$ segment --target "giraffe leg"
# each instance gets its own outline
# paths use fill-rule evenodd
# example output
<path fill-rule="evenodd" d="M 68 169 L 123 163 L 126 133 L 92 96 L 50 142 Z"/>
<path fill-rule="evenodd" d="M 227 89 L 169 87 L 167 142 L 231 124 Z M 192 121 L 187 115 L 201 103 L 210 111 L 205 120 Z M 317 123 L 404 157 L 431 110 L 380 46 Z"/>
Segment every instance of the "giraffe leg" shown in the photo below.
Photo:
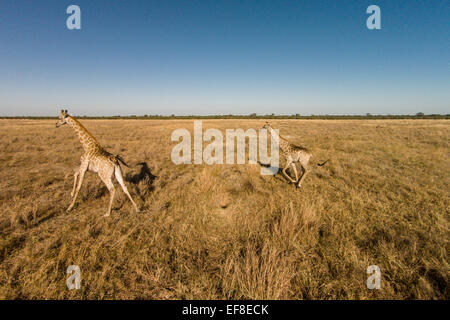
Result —
<path fill-rule="evenodd" d="M 292 183 L 296 183 L 296 181 L 294 180 L 287 174 L 286 169 L 291 165 L 292 161 L 290 161 L 286 163 L 286 165 L 282 171 L 282 172 L 286 178 L 292 182 Z"/>
<path fill-rule="evenodd" d="M 84 178 L 85 172 L 87 171 L 89 163 L 90 162 L 86 161 L 81 164 L 78 174 L 78 182 L 76 190 L 71 203 L 69 207 L 67 208 L 66 212 L 69 212 L 73 207 L 75 203 Z"/>
<path fill-rule="evenodd" d="M 71 193 L 71 197 L 73 198 L 75 191 L 77 183 L 77 180 L 79 176 L 79 169 L 75 171 L 74 175 L 74 179 L 73 188 Z"/>
<path fill-rule="evenodd" d="M 293 168 L 295 176 L 295 180 L 297 183 L 299 179 L 297 169 L 295 164 L 294 161 L 291 165 Z"/>
<path fill-rule="evenodd" d="M 302 171 L 302 174 L 299 180 L 298 179 L 297 187 L 300 187 L 302 182 L 302 181 L 309 171 L 302 165 L 301 167 Z"/>
<path fill-rule="evenodd" d="M 115 168 L 115 176 L 117 180 L 122 188 L 124 192 L 128 197 L 132 203 L 136 211 L 136 212 L 140 212 L 140 211 L 136 204 L 133 200 L 131 196 L 128 191 L 123 179 L 122 172 L 120 168 L 120 166 L 116 165 Z"/>
<path fill-rule="evenodd" d="M 110 198 L 109 205 L 107 211 L 107 212 L 104 216 L 104 217 L 108 217 L 110 215 L 113 201 L 114 200 L 115 192 L 115 188 L 113 183 L 111 177 L 108 178 L 100 176 L 100 177 L 105 184 L 110 193 Z"/>

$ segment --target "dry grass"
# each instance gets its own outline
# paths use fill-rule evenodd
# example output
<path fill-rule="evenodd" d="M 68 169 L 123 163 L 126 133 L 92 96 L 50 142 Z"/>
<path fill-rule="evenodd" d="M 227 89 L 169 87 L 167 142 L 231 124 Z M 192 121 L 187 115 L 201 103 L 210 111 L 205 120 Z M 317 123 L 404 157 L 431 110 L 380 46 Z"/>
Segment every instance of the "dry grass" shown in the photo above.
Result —
<path fill-rule="evenodd" d="M 449 250 L 449 122 L 445 120 L 342 121 L 315 120 L 305 121 L 296 120 L 272 121 L 286 137 L 313 150 L 317 160 L 331 157 L 331 162 L 308 176 L 299 190 L 284 181 L 282 177 L 260 176 L 258 165 L 174 165 L 169 158 L 174 142 L 169 141 L 172 129 L 184 127 L 192 131 L 193 121 L 123 120 L 87 120 L 82 122 L 109 151 L 120 154 L 131 164 L 146 162 L 153 177 L 140 166 L 125 170 L 130 191 L 145 212 L 136 214 L 123 192 L 118 190 L 113 213 L 109 218 L 102 218 L 110 196 L 97 175 L 88 172 L 76 207 L 69 215 L 64 210 L 69 204 L 74 168 L 78 166 L 82 148 L 70 127 L 54 128 L 55 121 L 21 120 L 0 120 L 0 298 L 44 299 L 180 299 L 449 299 L 449 266 L 447 254 Z M 260 128 L 264 121 L 211 120 L 203 122 L 203 128 Z M 66 267 L 73 264 L 79 265 L 82 273 L 82 289 L 69 291 L 66 287 Z M 366 267 L 377 264 L 382 272 L 381 290 L 366 289 Z"/>

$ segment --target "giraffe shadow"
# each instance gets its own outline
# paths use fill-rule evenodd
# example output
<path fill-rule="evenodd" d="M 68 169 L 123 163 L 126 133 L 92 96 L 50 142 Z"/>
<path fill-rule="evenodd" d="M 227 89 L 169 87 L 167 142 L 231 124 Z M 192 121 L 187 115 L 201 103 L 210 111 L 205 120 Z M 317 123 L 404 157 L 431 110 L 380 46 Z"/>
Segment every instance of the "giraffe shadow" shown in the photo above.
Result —
<path fill-rule="evenodd" d="M 140 162 L 135 166 L 140 166 L 140 171 L 137 173 L 129 172 L 125 175 L 124 179 L 128 182 L 134 185 L 136 193 L 143 202 L 147 195 L 154 190 L 154 182 L 157 177 L 151 173 L 150 169 L 146 162 Z"/>
<path fill-rule="evenodd" d="M 282 174 L 282 168 L 280 167 L 275 167 L 276 171 L 277 170 L 275 174 L 274 173 L 274 178 L 280 181 L 291 183 L 293 183 L 285 178 Z M 270 164 L 263 163 L 258 160 L 258 164 L 262 167 L 268 168 L 272 168 Z M 291 167 L 290 166 L 287 170 L 291 175 L 292 173 Z"/>
<path fill-rule="evenodd" d="M 281 173 L 282 169 L 281 167 L 273 167 L 269 164 L 271 163 L 263 163 L 258 160 L 257 162 L 261 167 L 270 168 L 273 170 L 274 169 L 276 169 L 275 175 Z"/>

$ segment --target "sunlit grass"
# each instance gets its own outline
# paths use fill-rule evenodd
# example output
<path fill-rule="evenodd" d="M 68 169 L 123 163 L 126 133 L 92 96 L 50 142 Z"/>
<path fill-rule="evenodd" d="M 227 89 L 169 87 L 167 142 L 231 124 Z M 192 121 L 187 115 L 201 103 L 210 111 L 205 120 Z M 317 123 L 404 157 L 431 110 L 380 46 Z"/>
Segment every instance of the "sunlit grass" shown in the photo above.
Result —
<path fill-rule="evenodd" d="M 109 198 L 108 191 L 96 174 L 88 173 L 74 210 L 68 214 L 65 210 L 69 204 L 74 168 L 78 167 L 83 149 L 69 126 L 56 128 L 53 120 L 0 120 L 0 283 L 0 298 L 109 299 L 181 299 L 448 299 L 449 204 L 450 164 L 450 133 L 448 120 L 276 120 L 272 123 L 294 142 L 308 147 L 314 154 L 313 162 L 331 158 L 326 166 L 317 169 L 305 178 L 301 189 L 297 189 L 279 176 L 260 176 L 258 165 L 174 165 L 169 158 L 174 142 L 170 141 L 171 132 L 177 128 L 193 129 L 193 120 L 80 120 L 111 153 L 120 153 L 133 168 L 124 170 L 130 192 L 145 212 L 136 214 L 122 191 L 118 187 L 111 217 L 103 218 Z M 260 128 L 266 120 L 203 120 L 203 128 L 244 128 Z M 73 264 L 81 266 L 82 290 L 66 289 L 67 267 Z M 379 265 L 382 275 L 381 290 L 368 290 L 366 268 L 373 264 Z M 151 176 L 138 164 L 147 163 Z"/>

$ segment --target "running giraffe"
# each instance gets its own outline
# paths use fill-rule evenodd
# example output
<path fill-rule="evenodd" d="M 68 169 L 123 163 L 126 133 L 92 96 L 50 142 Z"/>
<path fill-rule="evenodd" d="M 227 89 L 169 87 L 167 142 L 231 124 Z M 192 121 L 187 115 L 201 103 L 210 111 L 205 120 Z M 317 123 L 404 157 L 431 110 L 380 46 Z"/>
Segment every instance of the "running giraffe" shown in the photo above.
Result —
<path fill-rule="evenodd" d="M 56 124 L 57 128 L 64 124 L 68 124 L 74 129 L 78 136 L 85 152 L 81 158 L 81 165 L 74 175 L 74 182 L 71 194 L 73 199 L 66 211 L 69 212 L 73 207 L 82 184 L 86 171 L 89 170 L 97 173 L 108 189 L 110 193 L 110 200 L 107 212 L 103 217 L 106 217 L 110 215 L 112 205 L 115 193 L 115 188 L 112 179 L 113 173 L 121 187 L 132 203 L 136 211 L 139 212 L 139 210 L 128 191 L 123 178 L 120 163 L 127 165 L 119 155 L 113 155 L 103 149 L 99 143 L 86 129 L 78 120 L 68 114 L 66 109 L 60 111 L 59 120 Z"/>
<path fill-rule="evenodd" d="M 287 179 L 296 185 L 296 187 L 300 187 L 302 182 L 304 178 L 309 172 L 309 161 L 313 154 L 307 149 L 301 146 L 296 145 L 290 142 L 285 138 L 280 135 L 274 129 L 269 122 L 265 122 L 267 123 L 263 127 L 264 129 L 268 129 L 271 135 L 273 141 L 278 141 L 280 153 L 286 158 L 286 164 L 282 171 L 282 172 Z M 295 180 L 288 175 L 286 171 L 289 166 L 292 166 L 293 170 L 295 174 Z M 302 173 L 299 179 L 296 164 L 297 162 L 300 163 Z M 328 161 L 327 159 L 325 162 L 316 164 L 319 166 L 324 166 Z"/>

